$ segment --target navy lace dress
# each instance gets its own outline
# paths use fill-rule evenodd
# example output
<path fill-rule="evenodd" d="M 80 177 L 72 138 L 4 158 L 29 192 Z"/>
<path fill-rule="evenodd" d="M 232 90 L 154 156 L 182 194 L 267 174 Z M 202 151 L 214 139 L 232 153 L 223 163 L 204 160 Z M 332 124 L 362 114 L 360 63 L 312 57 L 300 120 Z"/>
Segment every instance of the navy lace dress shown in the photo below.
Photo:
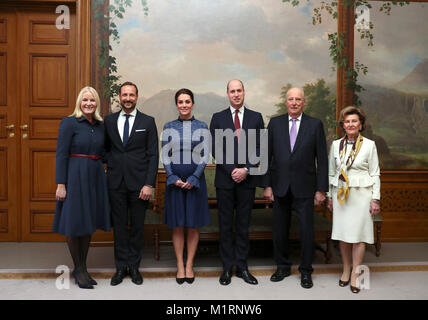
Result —
<path fill-rule="evenodd" d="M 162 135 L 162 159 L 167 176 L 165 196 L 165 206 L 163 218 L 163 223 L 168 225 L 169 228 L 183 227 L 198 228 L 210 224 L 210 216 L 208 204 L 207 188 L 205 179 L 204 170 L 209 158 L 209 150 L 208 145 L 209 141 L 207 124 L 192 117 L 192 119 L 183 121 L 179 119 L 166 123 Z M 184 182 L 190 182 L 194 187 L 188 190 L 178 187 L 174 184 L 179 178 Z M 205 155 L 203 150 L 208 151 Z"/>
<path fill-rule="evenodd" d="M 71 117 L 64 118 L 61 123 L 58 136 L 56 158 L 56 184 L 66 184 L 66 197 L 64 201 L 57 201 L 52 231 L 68 236 L 78 236 L 91 235 L 98 229 L 110 232 L 111 220 L 107 186 L 104 168 L 101 159 L 96 160 L 88 158 L 74 157 L 68 156 L 71 154 L 104 155 L 104 124 L 96 120 L 93 125 L 82 116 L 81 118 Z"/>

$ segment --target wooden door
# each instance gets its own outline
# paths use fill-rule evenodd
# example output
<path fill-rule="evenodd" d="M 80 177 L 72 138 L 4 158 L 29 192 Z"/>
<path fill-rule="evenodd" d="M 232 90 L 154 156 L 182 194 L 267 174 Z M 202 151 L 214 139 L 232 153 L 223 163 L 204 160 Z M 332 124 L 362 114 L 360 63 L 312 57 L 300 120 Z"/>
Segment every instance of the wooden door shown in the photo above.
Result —
<path fill-rule="evenodd" d="M 43 9 L 26 8 L 18 11 L 18 33 L 22 35 L 18 45 L 19 53 L 19 91 L 21 106 L 19 131 L 21 152 L 21 196 L 22 206 L 21 211 L 22 241 L 44 241 L 57 239 L 59 235 L 51 234 L 51 229 L 55 205 L 55 193 L 56 189 L 55 178 L 56 142 L 60 122 L 62 118 L 73 113 L 76 96 L 76 56 L 75 13 L 71 11 L 70 22 L 70 29 L 57 29 L 56 24 L 57 15 L 53 6 Z"/>
<path fill-rule="evenodd" d="M 17 79 L 16 74 L 17 70 L 16 29 L 17 22 L 14 10 L 0 10 L 0 241 L 10 241 L 18 239 L 18 223 L 19 203 L 17 197 L 18 188 L 17 179 L 17 145 L 19 140 L 19 136 L 17 130 L 17 118 L 19 105 L 17 99 Z"/>
<path fill-rule="evenodd" d="M 70 29 L 57 29 L 56 24 L 56 6 L 50 5 L 14 6 L 7 2 L 0 6 L 0 190 L 0 241 L 56 241 L 65 239 L 51 232 L 51 228 L 55 209 L 55 170 L 56 140 L 61 119 L 73 113 L 76 96 L 77 71 L 76 64 L 76 21 L 75 6 L 70 3 Z"/>

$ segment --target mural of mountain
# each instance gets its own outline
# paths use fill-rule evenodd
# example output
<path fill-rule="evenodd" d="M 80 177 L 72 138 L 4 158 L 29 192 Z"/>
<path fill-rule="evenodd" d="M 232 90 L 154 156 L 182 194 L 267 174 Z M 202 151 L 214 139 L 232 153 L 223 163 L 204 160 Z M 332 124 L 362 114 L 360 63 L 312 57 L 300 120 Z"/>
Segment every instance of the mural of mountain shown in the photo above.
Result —
<path fill-rule="evenodd" d="M 159 134 L 166 123 L 178 118 L 178 114 L 175 103 L 174 97 L 176 90 L 168 89 L 160 92 L 151 97 L 138 102 L 138 110 L 155 118 L 155 120 Z M 194 93 L 195 104 L 193 109 L 193 113 L 196 119 L 206 122 L 205 123 L 209 126 L 212 114 L 226 108 L 230 104 L 226 96 L 222 97 L 213 93 L 204 93 L 202 94 Z"/>
<path fill-rule="evenodd" d="M 406 169 L 427 169 L 428 163 L 428 59 L 423 59 L 408 75 L 391 87 L 384 87 L 376 85 L 363 84 L 364 90 L 359 95 L 362 103 L 362 107 L 366 112 L 368 120 L 368 130 L 363 134 L 375 140 L 378 147 L 378 151 L 383 169 L 395 168 Z"/>
<path fill-rule="evenodd" d="M 362 102 L 362 107 L 367 114 L 368 130 L 363 134 L 376 141 L 383 168 L 397 168 L 420 169 L 426 168 L 428 164 L 428 158 L 426 152 L 428 149 L 428 95 L 418 94 L 400 91 L 395 89 L 382 87 L 373 85 L 363 84 L 365 90 L 359 94 Z M 383 139 L 384 147 L 377 143 Z"/>
<path fill-rule="evenodd" d="M 422 93 L 428 94 L 428 59 L 425 59 L 417 65 L 409 74 L 400 81 L 394 86 L 400 90 L 418 94 L 424 94 Z"/>

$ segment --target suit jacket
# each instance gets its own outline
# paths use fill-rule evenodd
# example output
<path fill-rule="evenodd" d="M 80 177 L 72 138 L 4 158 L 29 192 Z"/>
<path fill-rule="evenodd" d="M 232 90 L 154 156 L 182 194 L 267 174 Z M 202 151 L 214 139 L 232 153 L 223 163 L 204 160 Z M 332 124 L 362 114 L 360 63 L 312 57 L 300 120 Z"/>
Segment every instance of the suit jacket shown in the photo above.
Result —
<path fill-rule="evenodd" d="M 273 190 L 274 196 L 284 197 L 290 187 L 294 197 L 305 198 L 314 197 L 316 191 L 323 191 L 327 192 L 329 187 L 328 176 L 328 161 L 325 134 L 321 120 L 309 116 L 305 114 L 302 115 L 300 126 L 293 151 L 291 151 L 289 133 L 289 126 L 288 113 L 271 119 L 268 126 L 268 142 L 269 140 L 268 152 L 269 168 L 264 181 L 266 186 L 271 186 Z"/>
<path fill-rule="evenodd" d="M 257 167 L 257 164 L 251 164 L 249 160 L 250 158 L 248 152 L 248 139 L 245 139 L 247 149 L 244 161 L 246 163 L 238 163 L 238 141 L 236 137 L 234 138 L 233 145 L 234 156 L 233 159 L 233 163 L 226 163 L 226 138 L 216 140 L 215 133 L 215 129 L 222 129 L 223 130 L 230 129 L 235 132 L 234 120 L 229 107 L 228 108 L 213 115 L 211 120 L 210 127 L 211 135 L 213 140 L 212 145 L 212 154 L 216 161 L 215 187 L 229 189 L 233 188 L 236 184 L 231 177 L 232 171 L 236 168 L 244 168 Z M 258 157 L 260 150 L 260 142 L 259 138 L 261 129 L 264 129 L 264 123 L 261 113 L 253 111 L 245 107 L 241 130 L 245 132 L 245 136 L 248 136 L 248 129 L 257 129 L 256 151 Z M 261 185 L 260 176 L 252 176 L 248 174 L 246 179 L 240 183 L 241 185 L 249 188 L 253 188 Z M 215 155 L 216 144 L 222 151 L 222 163 L 219 163 L 220 155 Z M 243 138 L 240 143 L 244 142 Z M 243 137 L 242 132 L 240 137 Z"/>
<path fill-rule="evenodd" d="M 105 119 L 105 139 L 107 170 L 107 179 L 109 188 L 114 189 L 118 188 L 123 178 L 128 188 L 135 191 L 140 190 L 145 185 L 155 186 L 158 166 L 158 137 L 157 130 L 154 118 L 137 111 L 136 117 L 126 146 L 124 147 L 118 131 L 117 122 L 120 112 L 108 115 Z"/>

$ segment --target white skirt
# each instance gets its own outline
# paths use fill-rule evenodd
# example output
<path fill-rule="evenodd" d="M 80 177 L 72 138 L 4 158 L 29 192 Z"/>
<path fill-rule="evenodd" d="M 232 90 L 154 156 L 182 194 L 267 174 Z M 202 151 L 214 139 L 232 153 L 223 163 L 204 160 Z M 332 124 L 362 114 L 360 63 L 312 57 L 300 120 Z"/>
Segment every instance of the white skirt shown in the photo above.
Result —
<path fill-rule="evenodd" d="M 373 221 L 370 212 L 370 204 L 372 197 L 372 187 L 350 187 L 348 197 L 343 205 L 339 204 L 337 197 L 338 187 L 333 187 L 332 195 L 333 205 L 333 216 L 332 239 L 343 241 L 349 243 L 358 243 L 363 242 L 373 244 L 374 242 Z"/>

